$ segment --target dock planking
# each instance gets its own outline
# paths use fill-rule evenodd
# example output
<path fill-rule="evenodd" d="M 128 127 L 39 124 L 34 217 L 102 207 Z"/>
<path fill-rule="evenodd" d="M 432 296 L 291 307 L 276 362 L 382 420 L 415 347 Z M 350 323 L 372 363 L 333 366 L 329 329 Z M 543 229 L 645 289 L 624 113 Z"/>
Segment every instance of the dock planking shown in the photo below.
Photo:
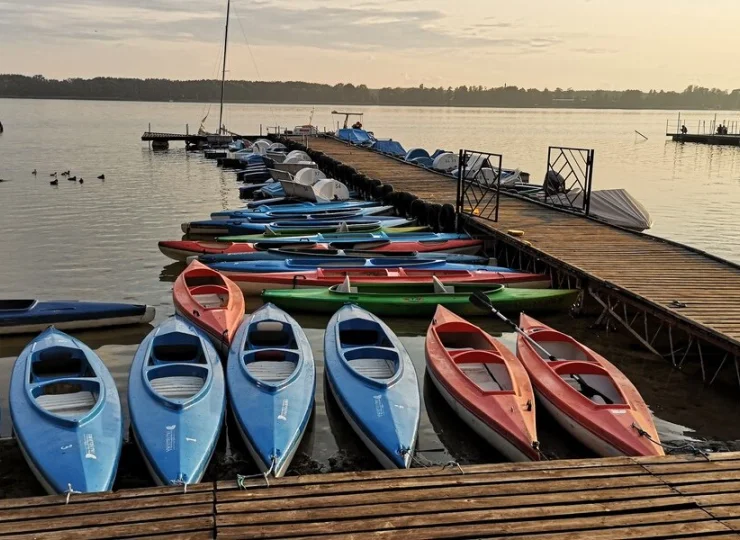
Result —
<path fill-rule="evenodd" d="M 737 371 L 740 352 L 740 266 L 677 243 L 611 226 L 593 219 L 558 210 L 536 202 L 502 193 L 497 222 L 474 218 L 477 227 L 535 260 L 560 268 L 589 285 L 618 294 L 632 305 L 649 312 L 670 327 L 678 328 L 717 347 L 734 358 Z M 453 179 L 363 148 L 348 145 L 334 139 L 321 137 L 308 140 L 309 148 L 322 152 L 368 176 L 393 186 L 394 191 L 407 191 L 427 202 L 456 205 L 457 184 Z M 506 233 L 512 229 L 525 231 L 523 238 L 514 238 Z M 686 307 L 671 307 L 675 300 Z"/>
<path fill-rule="evenodd" d="M 53 540 L 65 538 L 94 539 L 122 538 L 185 539 L 218 538 L 307 539 L 311 538 L 344 539 L 388 538 L 399 539 L 525 538 L 548 539 L 659 539 L 692 538 L 723 539 L 740 538 L 740 452 L 704 456 L 676 455 L 642 458 L 623 457 L 439 467 L 435 466 L 405 470 L 350 472 L 296 476 L 274 479 L 250 478 L 240 489 L 235 480 L 189 486 L 185 493 L 181 486 L 137 489 L 104 494 L 72 495 L 67 505 L 65 495 L 0 501 L 0 538 Z"/>

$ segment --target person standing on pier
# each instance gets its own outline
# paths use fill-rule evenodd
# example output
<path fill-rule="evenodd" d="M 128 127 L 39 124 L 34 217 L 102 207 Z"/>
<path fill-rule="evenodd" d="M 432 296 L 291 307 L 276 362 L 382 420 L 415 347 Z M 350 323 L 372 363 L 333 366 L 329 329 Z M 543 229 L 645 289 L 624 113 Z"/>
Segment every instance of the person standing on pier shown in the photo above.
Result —
<path fill-rule="evenodd" d="M 681 133 L 685 135 L 688 131 L 688 130 L 684 123 L 681 127 Z"/>

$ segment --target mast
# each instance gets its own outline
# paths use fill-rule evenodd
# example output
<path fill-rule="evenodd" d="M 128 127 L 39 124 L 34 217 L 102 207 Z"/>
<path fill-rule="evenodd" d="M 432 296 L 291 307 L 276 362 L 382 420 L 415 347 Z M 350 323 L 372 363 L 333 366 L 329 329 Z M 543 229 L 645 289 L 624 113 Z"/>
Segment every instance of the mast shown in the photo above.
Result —
<path fill-rule="evenodd" d="M 223 112 L 224 94 L 225 78 L 226 66 L 227 52 L 228 34 L 230 10 L 230 0 L 227 0 L 227 9 L 224 42 L 224 51 L 223 58 L 222 75 L 220 99 L 219 124 L 218 133 L 221 136 L 223 129 Z"/>

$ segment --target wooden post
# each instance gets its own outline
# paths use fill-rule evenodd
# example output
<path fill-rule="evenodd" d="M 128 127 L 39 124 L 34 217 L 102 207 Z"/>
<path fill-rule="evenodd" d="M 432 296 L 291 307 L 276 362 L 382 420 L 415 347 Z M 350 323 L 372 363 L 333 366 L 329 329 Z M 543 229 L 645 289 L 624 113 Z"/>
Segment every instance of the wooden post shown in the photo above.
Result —
<path fill-rule="evenodd" d="M 262 124 L 260 124 L 260 138 L 262 135 Z"/>
<path fill-rule="evenodd" d="M 189 135 L 189 124 L 186 123 L 186 135 Z"/>
<path fill-rule="evenodd" d="M 148 132 L 151 133 L 151 123 L 149 123 L 148 126 Z M 151 139 L 149 142 L 149 149 L 151 149 Z"/>

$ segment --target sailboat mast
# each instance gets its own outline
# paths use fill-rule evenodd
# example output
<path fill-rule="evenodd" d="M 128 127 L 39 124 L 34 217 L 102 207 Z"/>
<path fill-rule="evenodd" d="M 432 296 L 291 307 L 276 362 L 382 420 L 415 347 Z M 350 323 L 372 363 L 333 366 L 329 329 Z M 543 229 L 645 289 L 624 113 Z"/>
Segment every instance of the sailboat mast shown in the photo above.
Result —
<path fill-rule="evenodd" d="M 224 96 L 225 78 L 226 68 L 227 52 L 228 34 L 230 10 L 230 0 L 227 0 L 227 9 L 224 42 L 223 64 L 222 69 L 222 73 L 221 90 L 220 101 L 219 124 L 218 134 L 222 134 L 223 130 L 223 112 Z"/>

